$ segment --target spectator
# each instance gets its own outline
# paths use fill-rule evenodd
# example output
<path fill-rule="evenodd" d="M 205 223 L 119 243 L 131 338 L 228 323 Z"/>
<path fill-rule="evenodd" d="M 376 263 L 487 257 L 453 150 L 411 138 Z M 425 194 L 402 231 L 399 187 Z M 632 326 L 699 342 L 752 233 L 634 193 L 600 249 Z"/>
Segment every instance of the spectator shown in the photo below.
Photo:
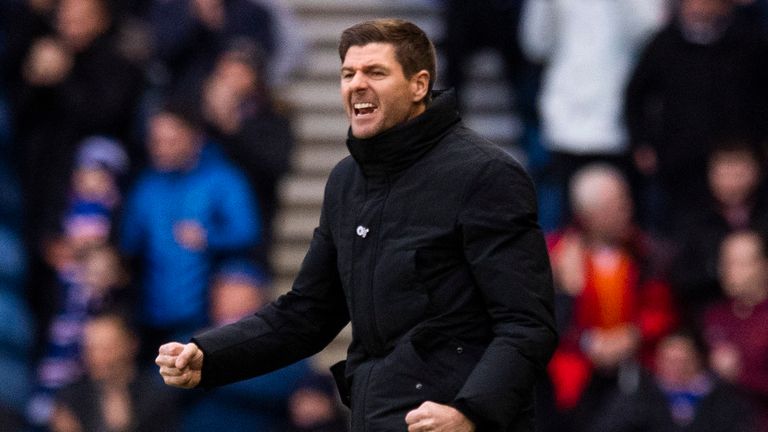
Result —
<path fill-rule="evenodd" d="M 768 113 L 768 52 L 764 40 L 753 26 L 747 25 L 734 14 L 733 0 L 681 0 L 675 17 L 649 44 L 640 58 L 627 89 L 626 110 L 636 165 L 643 174 L 659 184 L 658 215 L 654 217 L 665 229 L 688 208 L 699 206 L 706 195 L 706 160 L 716 138 L 724 133 L 742 135 L 759 142 L 765 139 L 767 127 L 764 120 Z"/>
<path fill-rule="evenodd" d="M 637 375 L 637 359 L 650 365 L 655 344 L 672 328 L 677 318 L 669 287 L 663 276 L 660 250 L 656 244 L 633 223 L 633 204 L 627 182 L 616 168 L 600 164 L 584 167 L 574 175 L 571 185 L 571 195 L 575 224 L 550 238 L 550 255 L 558 296 L 567 307 L 561 309 L 561 343 L 549 367 L 555 390 L 556 401 L 561 411 L 565 412 L 579 404 L 580 410 L 591 413 L 595 403 L 602 398 L 601 391 L 612 391 L 626 383 L 626 377 Z"/>
<path fill-rule="evenodd" d="M 289 120 L 275 110 L 267 82 L 265 59 L 258 47 L 246 39 L 240 39 L 233 42 L 227 50 L 222 53 L 204 87 L 202 98 L 203 111 L 212 137 L 221 144 L 228 157 L 244 171 L 258 199 L 262 217 L 262 239 L 254 257 L 268 270 L 273 222 L 278 206 L 277 186 L 279 181 L 289 169 L 290 153 L 295 142 Z"/>
<path fill-rule="evenodd" d="M 89 244 L 74 244 L 68 237 L 63 237 L 57 247 L 61 256 L 50 259 L 58 270 L 60 305 L 49 326 L 44 355 L 39 363 L 37 380 L 38 387 L 29 408 L 29 420 L 34 425 L 40 426 L 47 423 L 52 412 L 54 395 L 59 390 L 81 379 L 83 375 L 82 348 L 82 340 L 85 324 L 91 317 L 109 309 L 129 311 L 131 303 L 131 293 L 127 285 L 127 277 L 116 249 L 105 243 Z"/>
<path fill-rule="evenodd" d="M 521 40 L 524 51 L 532 61 L 544 63 L 545 67 L 539 100 L 542 122 L 542 137 L 545 145 L 551 152 L 551 169 L 561 201 L 562 212 L 561 223 L 567 224 L 570 216 L 568 190 L 569 179 L 575 171 L 591 162 L 601 161 L 613 163 L 629 175 L 628 138 L 622 115 L 623 91 L 636 58 L 646 41 L 661 24 L 665 9 L 663 0 L 623 0 L 615 1 L 593 0 L 580 1 L 558 0 L 529 0 L 525 5 L 521 30 Z"/>
<path fill-rule="evenodd" d="M 704 315 L 703 331 L 710 350 L 710 363 L 715 372 L 723 379 L 736 385 L 749 397 L 758 410 L 760 431 L 768 431 L 768 365 L 768 335 L 764 330 L 768 324 L 768 256 L 766 252 L 765 241 L 758 233 L 751 231 L 743 231 L 728 235 L 722 242 L 720 261 L 720 275 L 722 288 L 729 299 L 714 306 Z"/>
<path fill-rule="evenodd" d="M 171 0 L 153 2 L 151 9 L 151 21 L 154 34 L 157 58 L 167 71 L 168 78 L 166 84 L 173 97 L 191 102 L 223 49 L 233 40 L 242 37 L 248 38 L 265 52 L 269 59 L 274 52 L 276 44 L 274 18 L 270 12 L 263 4 L 249 0 Z"/>
<path fill-rule="evenodd" d="M 111 240 L 113 223 L 122 197 L 120 186 L 121 176 L 128 172 L 128 156 L 118 143 L 106 137 L 88 137 L 81 143 L 77 154 L 71 182 L 69 204 L 63 219 L 63 230 L 77 248 L 91 244 L 103 244 Z"/>
<path fill-rule="evenodd" d="M 28 228 L 34 240 L 53 230 L 66 202 L 66 186 L 74 160 L 77 143 L 84 137 L 98 133 L 127 138 L 135 100 L 141 80 L 137 78 L 135 70 L 115 52 L 110 34 L 112 20 L 105 0 L 62 0 L 58 5 L 56 17 L 57 33 L 35 40 L 24 63 L 24 80 L 17 106 L 17 128 L 18 148 L 21 152 L 20 163 L 27 207 Z"/>
<path fill-rule="evenodd" d="M 55 2 L 54 15 L 55 32 L 36 39 L 29 48 L 20 71 L 23 80 L 14 90 L 14 160 L 19 169 L 25 206 L 25 236 L 30 253 L 31 269 L 28 280 L 28 293 L 43 330 L 56 310 L 55 297 L 50 291 L 56 280 L 55 271 L 45 264 L 43 249 L 57 233 L 61 215 L 66 207 L 69 182 L 78 143 L 85 137 L 95 134 L 108 134 L 127 142 L 135 100 L 142 82 L 134 69 L 115 52 L 111 31 L 113 21 L 105 0 L 63 0 Z M 29 0 L 30 7 L 49 2 Z"/>
<path fill-rule="evenodd" d="M 309 364 L 306 360 L 295 364 L 268 374 L 243 382 L 233 384 L 196 395 L 197 397 L 185 410 L 183 428 L 185 432 L 207 431 L 223 429 L 261 431 L 283 431 L 288 421 L 288 398 L 298 387 L 299 381 L 309 373 Z M 246 261 L 230 261 L 222 266 L 213 278 L 211 290 L 211 300 L 210 313 L 213 326 L 221 326 L 231 323 L 254 313 L 268 302 L 267 282 L 264 272 Z"/>
<path fill-rule="evenodd" d="M 253 0 L 269 10 L 273 17 L 275 32 L 275 51 L 271 57 L 267 70 L 266 77 L 271 87 L 282 88 L 291 84 L 291 80 L 304 64 L 306 45 L 303 35 L 297 29 L 301 28 L 302 23 L 298 21 L 291 6 L 280 0 Z"/>
<path fill-rule="evenodd" d="M 257 244 L 260 228 L 259 217 L 252 193 L 242 173 L 226 160 L 213 142 L 207 142 L 197 118 L 181 107 L 170 104 L 150 118 L 148 148 L 152 166 L 139 177 L 126 203 L 123 216 L 120 242 L 123 252 L 141 266 L 139 314 L 146 350 L 142 358 L 147 361 L 156 356 L 156 347 L 166 341 L 176 338 L 186 339 L 195 331 L 209 324 L 207 311 L 209 278 L 215 262 L 223 256 L 242 253 Z"/>
<path fill-rule="evenodd" d="M 644 373 L 634 391 L 625 393 L 617 392 L 606 397 L 602 408 L 583 432 L 754 432 L 754 414 L 750 406 L 732 387 L 713 376 L 706 367 L 706 356 L 693 335 L 681 332 L 671 334 L 660 341 L 656 353 L 656 371 L 652 374 Z"/>
<path fill-rule="evenodd" d="M 344 432 L 350 430 L 347 422 L 340 410 L 335 388 L 331 378 L 323 375 L 315 374 L 310 374 L 301 381 L 297 390 L 290 397 L 290 423 L 289 432 Z"/>
<path fill-rule="evenodd" d="M 687 210 L 678 227 L 680 250 L 671 271 L 673 285 L 681 305 L 685 305 L 685 309 L 692 324 L 697 323 L 700 313 L 713 302 L 724 298 L 718 279 L 718 259 L 722 240 L 730 233 L 750 228 L 768 234 L 768 198 L 764 186 L 763 159 L 759 151 L 747 141 L 735 139 L 725 141 L 712 152 L 708 159 L 708 172 L 709 198 L 705 205 Z"/>
<path fill-rule="evenodd" d="M 112 313 L 106 313 L 88 320 L 83 333 L 83 359 L 86 367 L 87 375 L 85 379 L 64 389 L 57 395 L 54 412 L 50 422 L 52 432 L 97 431 L 116 431 L 167 432 L 177 430 L 176 403 L 174 393 L 161 386 L 155 378 L 141 374 L 136 364 L 139 342 L 135 333 L 122 316 Z"/>

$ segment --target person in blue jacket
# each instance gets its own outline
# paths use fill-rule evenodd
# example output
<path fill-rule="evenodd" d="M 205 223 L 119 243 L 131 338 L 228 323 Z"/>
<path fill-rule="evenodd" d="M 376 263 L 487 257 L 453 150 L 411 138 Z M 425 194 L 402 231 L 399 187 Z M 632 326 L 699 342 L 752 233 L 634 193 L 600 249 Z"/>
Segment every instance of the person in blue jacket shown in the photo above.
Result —
<path fill-rule="evenodd" d="M 207 313 L 208 285 L 212 266 L 220 259 L 246 252 L 259 241 L 260 219 L 255 199 L 244 176 L 222 153 L 213 142 L 207 142 L 196 116 L 182 107 L 170 103 L 149 119 L 147 148 L 151 162 L 150 168 L 138 178 L 126 202 L 122 220 L 120 244 L 123 251 L 141 270 L 136 276 L 140 284 L 139 319 L 143 332 L 142 342 L 147 346 L 171 336 L 186 337 L 208 324 Z"/>

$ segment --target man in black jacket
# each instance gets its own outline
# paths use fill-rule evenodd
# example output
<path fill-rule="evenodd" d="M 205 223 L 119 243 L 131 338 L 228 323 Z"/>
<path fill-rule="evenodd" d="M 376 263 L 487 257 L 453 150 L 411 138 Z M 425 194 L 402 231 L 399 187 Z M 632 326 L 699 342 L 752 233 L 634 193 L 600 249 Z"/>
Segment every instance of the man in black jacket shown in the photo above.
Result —
<path fill-rule="evenodd" d="M 353 337 L 340 381 L 342 396 L 352 407 L 352 431 L 475 431 L 533 431 L 533 386 L 556 345 L 552 308 L 552 283 L 546 248 L 538 225 L 533 185 L 517 161 L 461 124 L 452 93 L 431 93 L 435 75 L 435 49 L 420 28 L 401 20 L 378 20 L 355 25 L 341 34 L 341 95 L 351 125 L 347 142 L 351 156 L 339 162 L 328 179 L 320 222 L 292 290 L 256 314 L 237 323 L 199 335 L 186 345 L 174 342 L 161 346 L 157 362 L 167 384 L 186 388 L 217 386 L 262 374 L 318 352 L 351 320 Z"/>

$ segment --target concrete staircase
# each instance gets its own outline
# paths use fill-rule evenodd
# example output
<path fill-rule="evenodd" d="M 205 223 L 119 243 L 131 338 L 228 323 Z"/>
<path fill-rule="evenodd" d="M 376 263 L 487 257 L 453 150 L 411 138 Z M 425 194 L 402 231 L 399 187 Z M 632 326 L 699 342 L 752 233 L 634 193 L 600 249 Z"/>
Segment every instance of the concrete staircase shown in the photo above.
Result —
<path fill-rule="evenodd" d="M 342 109 L 339 91 L 339 60 L 337 50 L 338 37 L 344 29 L 362 20 L 383 17 L 397 17 L 411 20 L 424 29 L 433 40 L 439 41 L 443 32 L 441 16 L 435 5 L 440 2 L 430 0 L 284 0 L 294 10 L 307 45 L 307 58 L 304 69 L 296 79 L 281 92 L 280 97 L 288 102 L 295 111 L 294 124 L 298 138 L 297 148 L 294 154 L 292 172 L 281 185 L 282 208 L 276 219 L 275 245 L 273 259 L 277 275 L 275 285 L 278 294 L 288 291 L 307 250 L 313 230 L 318 223 L 325 182 L 330 171 L 337 162 L 348 154 L 344 143 L 348 125 Z M 469 125 L 496 142 L 511 148 L 519 129 L 515 117 L 507 111 L 507 87 L 499 80 L 500 64 L 497 58 L 490 54 L 477 56 L 472 63 L 472 83 L 466 91 L 465 104 L 471 114 L 463 117 Z M 348 327 L 333 344 L 315 358 L 316 365 L 320 370 L 343 358 L 350 338 L 350 331 Z"/>

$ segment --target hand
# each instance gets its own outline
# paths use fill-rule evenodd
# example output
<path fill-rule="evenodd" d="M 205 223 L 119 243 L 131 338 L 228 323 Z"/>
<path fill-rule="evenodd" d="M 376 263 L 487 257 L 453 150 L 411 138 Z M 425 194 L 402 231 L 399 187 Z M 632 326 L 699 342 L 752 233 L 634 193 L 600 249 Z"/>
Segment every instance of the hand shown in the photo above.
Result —
<path fill-rule="evenodd" d="M 559 289 L 571 297 L 576 297 L 582 293 L 585 283 L 586 276 L 585 263 L 585 255 L 584 246 L 579 236 L 574 234 L 566 234 L 552 254 L 552 270 L 555 281 Z"/>
<path fill-rule="evenodd" d="M 640 341 L 639 333 L 635 327 L 630 325 L 626 325 L 617 328 L 608 330 L 598 329 L 593 329 L 591 332 L 590 342 L 587 347 L 586 354 L 597 368 L 608 370 L 612 370 L 616 368 L 623 362 L 632 358 L 637 351 Z"/>
<path fill-rule="evenodd" d="M 207 233 L 199 222 L 191 220 L 186 220 L 175 223 L 174 230 L 174 236 L 177 242 L 182 246 L 187 249 L 195 251 L 202 251 L 207 245 Z"/>
<path fill-rule="evenodd" d="M 724 380 L 732 383 L 738 380 L 741 370 L 741 354 L 733 344 L 725 342 L 721 342 L 714 346 L 710 354 L 710 363 L 713 370 Z"/>
<path fill-rule="evenodd" d="M 409 412 L 406 416 L 405 420 L 408 426 L 408 432 L 434 431 L 435 432 L 475 432 L 475 425 L 460 412 L 451 406 L 439 404 L 433 402 L 427 401 L 416 409 Z"/>
<path fill-rule="evenodd" d="M 159 354 L 155 361 L 159 367 L 159 371 L 164 380 L 165 384 L 176 387 L 188 389 L 196 387 L 200 382 L 204 355 L 202 350 L 194 343 L 189 343 L 185 345 L 175 342 L 162 345 L 159 349 Z"/>

